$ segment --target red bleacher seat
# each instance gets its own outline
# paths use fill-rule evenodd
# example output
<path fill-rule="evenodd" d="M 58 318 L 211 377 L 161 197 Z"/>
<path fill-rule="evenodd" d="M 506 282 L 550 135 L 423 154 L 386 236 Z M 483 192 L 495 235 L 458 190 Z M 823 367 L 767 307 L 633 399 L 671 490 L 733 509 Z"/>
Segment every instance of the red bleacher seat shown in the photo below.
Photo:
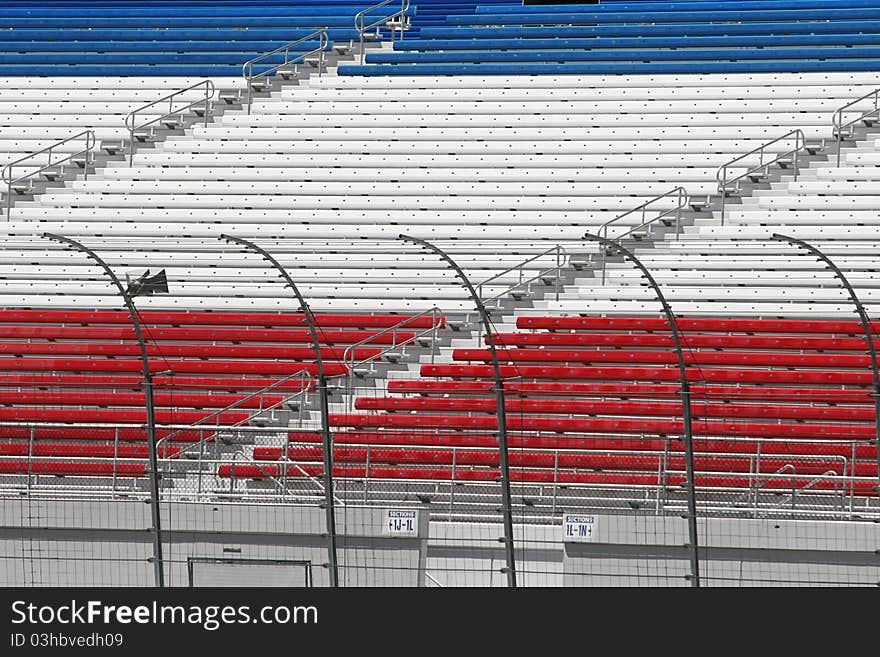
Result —
<path fill-rule="evenodd" d="M 728 318 L 689 318 L 677 318 L 676 322 L 679 330 L 683 332 L 767 333 L 805 334 L 814 333 L 844 335 L 865 335 L 861 323 L 854 320 L 799 320 Z M 651 317 L 582 317 L 522 316 L 517 318 L 517 329 L 615 331 L 623 330 L 643 332 L 648 331 L 666 332 L 670 330 L 668 322 L 665 318 Z M 873 322 L 869 325 L 874 333 L 880 335 L 880 322 Z"/>
<path fill-rule="evenodd" d="M 505 392 L 510 395 L 549 397 L 638 398 L 680 398 L 680 387 L 675 384 L 623 383 L 535 382 L 506 381 L 504 385 Z M 777 398 L 790 400 L 800 398 L 823 403 L 873 403 L 870 390 L 851 390 L 831 388 L 742 386 L 738 385 L 708 385 L 692 384 L 691 389 L 692 399 L 762 400 Z M 388 382 L 387 391 L 398 393 L 414 393 L 423 395 L 450 394 L 455 395 L 484 394 L 494 389 L 494 381 L 473 381 L 393 380 Z"/>
<path fill-rule="evenodd" d="M 300 313 L 240 312 L 211 312 L 201 311 L 183 312 L 161 311 L 147 311 L 138 313 L 145 327 L 160 326 L 220 326 L 243 327 L 307 327 L 304 316 Z M 126 311 L 93 311 L 0 309 L 0 324 L 12 323 L 19 324 L 78 324 L 86 326 L 101 324 L 117 324 L 130 325 L 131 319 Z M 428 315 L 415 318 L 406 315 L 384 314 L 369 314 L 328 313 L 314 315 L 316 326 L 323 328 L 342 328 L 381 329 L 390 328 L 407 319 L 406 330 L 432 327 L 436 321 L 445 326 L 445 319 L 441 317 L 435 319 Z"/>
<path fill-rule="evenodd" d="M 854 321 L 826 321 L 684 318 L 678 323 L 686 350 L 687 376 L 691 385 L 695 462 L 701 486 L 737 488 L 755 486 L 755 474 L 769 478 L 763 489 L 837 490 L 845 485 L 857 495 L 876 495 L 877 471 L 872 380 L 861 324 Z M 505 388 L 511 464 L 521 481 L 552 481 L 555 469 L 559 482 L 601 481 L 583 470 L 601 470 L 604 476 L 662 470 L 682 480 L 684 466 L 678 362 L 664 318 L 616 317 L 525 317 L 518 318 L 516 327 L 530 331 L 496 333 Z M 355 402 L 355 413 L 331 415 L 339 456 L 353 467 L 368 456 L 371 466 L 406 464 L 496 466 L 497 443 L 492 353 L 484 347 L 452 351 L 453 363 L 422 364 L 420 381 L 389 381 L 386 396 L 360 396 Z M 302 441 L 292 434 L 287 459 L 296 460 Z M 285 452 L 267 449 L 257 452 L 257 457 L 278 460 Z M 302 455 L 312 458 L 321 450 L 316 445 Z M 442 472 L 434 467 L 426 479 Z M 606 486 L 620 479 L 603 479 Z M 781 469 L 791 476 L 775 475 Z"/>
<path fill-rule="evenodd" d="M 148 326 L 146 330 L 148 339 L 152 341 L 203 342 L 267 342 L 312 344 L 311 331 L 301 329 L 207 327 L 158 327 Z M 26 325 L 0 325 L 0 338 L 11 339 L 134 341 L 136 337 L 132 326 Z M 323 345 L 351 345 L 367 339 L 376 344 L 392 344 L 414 338 L 415 332 L 399 331 L 377 335 L 375 330 L 349 329 L 330 329 L 320 328 L 319 337 Z"/>
<path fill-rule="evenodd" d="M 116 462 L 121 458 L 146 459 L 145 402 L 139 346 L 127 312 L 119 311 L 24 310 L 4 309 L 0 311 L 0 458 L 0 473 L 143 476 L 144 464 Z M 150 311 L 141 313 L 155 392 L 157 438 L 180 444 L 213 439 L 215 427 L 248 423 L 255 411 L 281 404 L 287 395 L 315 385 L 309 376 L 317 373 L 316 356 L 302 313 L 164 312 Z M 325 374 L 332 377 L 348 373 L 343 359 L 365 360 L 378 357 L 383 348 L 416 338 L 416 329 L 432 327 L 437 318 L 399 315 L 329 314 L 317 315 Z M 162 447 L 160 457 L 178 455 L 178 447 Z M 405 328 L 376 335 L 406 320 Z M 193 426 L 179 431 L 160 425 Z M 194 427 L 204 421 L 204 430 Z M 368 344 L 349 348 L 366 340 Z"/>
<path fill-rule="evenodd" d="M 67 461 L 54 459 L 50 460 L 20 460 L 0 459 L 0 474 L 36 474 L 62 476 L 98 476 L 141 477 L 145 476 L 146 464 L 141 463 L 102 461 Z"/>
<path fill-rule="evenodd" d="M 773 369 L 761 368 L 715 368 L 701 367 L 688 370 L 688 380 L 717 383 L 734 383 L 801 384 L 810 385 L 825 384 L 859 386 L 869 386 L 872 381 L 871 372 L 864 367 L 857 370 L 813 370 Z M 644 381 L 648 382 L 679 381 L 680 375 L 677 367 L 647 367 L 613 366 L 603 367 L 548 365 L 500 365 L 501 377 L 509 378 L 548 380 Z M 492 365 L 423 364 L 420 369 L 421 376 L 473 379 L 491 379 L 493 375 Z"/>
<path fill-rule="evenodd" d="M 52 456 L 67 457 L 120 458 L 130 459 L 139 458 L 144 459 L 148 458 L 148 447 L 144 445 L 120 444 L 62 443 L 44 443 L 12 442 L 6 443 L 0 442 L 0 456 L 17 456 L 48 457 Z M 157 453 L 160 458 L 166 458 L 174 456 L 180 451 L 180 447 L 160 445 Z"/>
<path fill-rule="evenodd" d="M 739 418 L 812 419 L 848 421 L 874 421 L 874 407 L 842 406 L 823 406 L 784 404 L 709 403 L 698 401 L 691 403 L 693 418 Z M 505 405 L 506 410 L 512 413 L 530 413 L 576 415 L 655 416 L 666 417 L 682 415 L 682 403 L 666 402 L 642 402 L 609 400 L 579 400 L 509 399 Z M 428 398 L 364 397 L 356 400 L 355 408 L 363 410 L 409 411 L 435 411 L 496 413 L 496 399 L 464 398 Z"/>
<path fill-rule="evenodd" d="M 696 436 L 737 436 L 761 438 L 830 438 L 870 440 L 874 437 L 873 425 L 734 422 L 719 420 L 702 420 L 694 423 L 693 430 Z M 507 417 L 509 431 L 538 431 L 610 433 L 668 435 L 682 435 L 683 423 L 678 420 L 580 417 L 576 418 L 555 418 L 549 417 L 511 415 Z M 497 421 L 495 415 L 484 415 L 362 414 L 330 414 L 330 425 L 344 427 L 423 428 L 466 429 L 495 430 Z"/>

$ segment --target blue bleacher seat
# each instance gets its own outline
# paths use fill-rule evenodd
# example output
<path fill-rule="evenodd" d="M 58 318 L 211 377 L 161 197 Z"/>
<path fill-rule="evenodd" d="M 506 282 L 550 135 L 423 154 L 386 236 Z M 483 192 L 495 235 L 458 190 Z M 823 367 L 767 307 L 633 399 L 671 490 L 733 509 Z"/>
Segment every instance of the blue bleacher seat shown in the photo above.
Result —
<path fill-rule="evenodd" d="M 799 59 L 810 60 L 851 58 L 864 60 L 880 58 L 880 47 L 779 48 L 740 48 L 668 49 L 615 49 L 565 50 L 561 49 L 498 51 L 411 53 L 377 53 L 367 54 L 367 63 L 443 63 L 447 62 L 466 63 L 493 62 L 564 62 L 611 61 L 630 62 L 695 61 L 716 60 L 720 62 L 738 60 L 788 60 Z M 0 64 L 8 61 L 5 55 L 0 55 Z"/>
<path fill-rule="evenodd" d="M 419 36 L 424 39 L 539 38 L 637 36 L 687 36 L 710 35 L 864 33 L 877 33 L 880 29 L 880 20 L 866 20 L 815 21 L 816 20 L 793 22 L 700 23 L 657 24 L 556 25 L 545 27 L 510 25 L 495 27 L 477 27 L 445 25 L 441 27 L 420 27 Z"/>
<path fill-rule="evenodd" d="M 373 3 L 368 0 L 270 0 L 231 0 L 224 2 L 207 2 L 203 0 L 168 0 L 139 4 L 107 0 L 58 0 L 54 2 L 34 1 L 13 1 L 0 4 L 0 75 L 13 76 L 25 75 L 190 76 L 238 76 L 245 61 L 309 34 L 320 28 L 327 28 L 330 41 L 347 43 L 358 38 L 353 17 Z M 417 36 L 420 25 L 442 25 L 449 12 L 475 13 L 476 3 L 472 0 L 426 0 L 418 6 L 432 9 L 421 17 L 413 16 L 408 36 Z M 378 9 L 375 17 L 384 16 L 385 9 Z"/>
<path fill-rule="evenodd" d="M 421 75 L 656 74 L 843 71 L 875 71 L 880 53 L 880 0 L 771 0 L 763 3 L 752 0 L 645 2 L 624 1 L 594 4 L 522 5 L 511 3 L 479 3 L 474 10 L 448 13 L 443 25 L 424 25 L 410 38 L 395 44 L 393 50 L 369 53 L 363 65 L 341 64 L 337 72 L 342 75 Z"/>

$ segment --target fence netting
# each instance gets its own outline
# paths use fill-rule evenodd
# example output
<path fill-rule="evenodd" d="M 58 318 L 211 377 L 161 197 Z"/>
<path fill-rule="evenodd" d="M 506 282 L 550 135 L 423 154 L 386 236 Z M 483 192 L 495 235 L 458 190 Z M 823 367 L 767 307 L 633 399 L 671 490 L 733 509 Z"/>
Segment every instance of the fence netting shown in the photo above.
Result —
<path fill-rule="evenodd" d="M 693 477 L 689 479 L 680 382 L 661 317 L 630 321 L 513 312 L 499 306 L 492 314 L 504 390 L 508 478 L 502 469 L 497 388 L 485 333 L 472 316 L 458 316 L 436 309 L 350 340 L 337 329 L 330 341 L 337 366 L 326 379 L 333 468 L 328 478 L 318 381 L 312 368 L 300 367 L 249 387 L 239 379 L 229 390 L 198 388 L 204 381 L 163 371 L 155 374 L 157 471 L 151 469 L 140 376 L 60 378 L 43 372 L 10 376 L 0 383 L 0 493 L 3 497 L 0 582 L 8 586 L 155 586 L 159 573 L 165 586 L 559 586 L 849 586 L 880 583 L 878 481 L 872 389 L 856 326 L 816 322 L 806 334 L 781 325 L 683 324 L 691 393 Z M 158 478 L 160 532 L 156 538 L 151 480 Z M 696 501 L 696 523 L 690 523 L 689 486 Z"/>

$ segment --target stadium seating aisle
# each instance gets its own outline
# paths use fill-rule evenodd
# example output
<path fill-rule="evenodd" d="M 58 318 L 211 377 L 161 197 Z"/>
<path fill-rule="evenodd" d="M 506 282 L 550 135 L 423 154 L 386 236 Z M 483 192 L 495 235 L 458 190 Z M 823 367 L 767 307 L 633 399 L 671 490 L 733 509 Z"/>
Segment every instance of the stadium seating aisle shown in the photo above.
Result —
<path fill-rule="evenodd" d="M 78 76 L 17 77 L 3 76 L 0 80 L 3 95 L 0 101 L 0 166 L 55 145 L 86 130 L 93 130 L 96 139 L 95 153 L 107 155 L 118 153 L 129 134 L 124 121 L 128 113 L 180 89 L 184 89 L 202 82 L 202 78 L 186 76 L 171 77 L 161 76 L 143 78 Z M 14 176 L 24 175 L 59 159 L 85 148 L 84 137 L 60 145 L 51 153 L 40 153 L 13 167 Z M 214 78 L 215 85 L 234 94 L 240 93 L 245 87 L 244 79 L 239 76 Z M 139 123 L 152 121 L 168 111 L 164 103 L 161 109 L 155 107 L 137 115 Z M 205 97 L 204 87 L 179 96 L 176 108 Z"/>
<path fill-rule="evenodd" d="M 820 248 L 843 270 L 870 314 L 880 312 L 880 297 L 877 293 L 875 256 L 880 240 L 874 209 L 877 205 L 875 159 L 879 143 L 871 139 L 844 150 L 841 168 L 834 165 L 832 148 L 831 161 L 802 170 L 796 181 L 790 173 L 728 206 L 723 221 L 719 212 L 700 218 L 678 239 L 658 240 L 651 249 L 637 249 L 637 254 L 652 271 L 678 313 L 685 315 L 705 315 L 780 318 L 849 317 L 855 312 L 848 295 L 833 274 L 797 248 L 771 240 L 776 233 L 802 239 Z M 593 313 L 628 314 L 646 311 L 656 303 L 640 284 L 638 273 L 626 264 L 609 263 L 604 286 L 598 279 L 579 278 L 570 292 L 560 296 L 560 300 L 537 304 L 540 312 L 574 312 L 588 307 Z"/>
<path fill-rule="evenodd" d="M 692 388 L 697 484 L 708 490 L 792 491 L 792 495 L 827 493 L 875 497 L 877 468 L 871 381 L 860 324 L 852 321 L 789 321 L 694 318 L 681 320 Z M 520 316 L 516 324 L 521 331 L 497 334 L 506 384 L 513 481 L 595 485 L 598 489 L 624 486 L 677 488 L 685 478 L 680 405 L 675 358 L 665 321 L 639 317 L 559 317 Z M 453 364 L 422 364 L 420 380 L 389 380 L 387 396 L 361 396 L 355 402 L 357 413 L 335 415 L 338 475 L 457 481 L 493 481 L 498 477 L 492 376 L 488 349 L 456 349 Z M 263 478 L 272 473 L 295 476 L 279 448 L 256 448 L 253 458 L 267 462 L 264 466 L 228 466 L 220 470 L 221 477 Z M 291 434 L 286 458 L 319 473 L 321 457 L 317 436 L 296 432 Z"/>
<path fill-rule="evenodd" d="M 196 0 L 138 5 L 122 2 L 95 2 L 91 0 L 60 0 L 51 4 L 6 2 L 0 8 L 0 129 L 0 166 L 91 128 L 95 133 L 98 153 L 117 154 L 128 134 L 124 121 L 126 113 L 174 92 L 210 78 L 217 91 L 211 103 L 236 103 L 246 85 L 241 71 L 244 63 L 327 27 L 330 52 L 350 54 L 358 36 L 353 17 L 373 3 L 364 0 L 257 2 L 237 0 L 207 3 Z M 425 0 L 421 6 L 435 8 L 418 17 L 413 9 L 408 34 L 415 35 L 421 25 L 438 21 L 449 13 L 475 11 L 473 2 Z M 320 47 L 317 39 L 305 40 L 294 47 L 290 54 L 280 53 L 265 57 L 250 70 L 258 74 L 292 58 Z M 50 156 L 45 153 L 15 168 L 17 176 L 47 164 Z M 160 117 L 172 107 L 164 103 L 138 114 L 140 124 Z M 175 98 L 175 109 L 204 95 L 203 87 Z M 79 140 L 59 146 L 52 157 L 78 151 L 84 145 Z M 379 27 L 379 34 L 387 38 L 387 30 Z"/>

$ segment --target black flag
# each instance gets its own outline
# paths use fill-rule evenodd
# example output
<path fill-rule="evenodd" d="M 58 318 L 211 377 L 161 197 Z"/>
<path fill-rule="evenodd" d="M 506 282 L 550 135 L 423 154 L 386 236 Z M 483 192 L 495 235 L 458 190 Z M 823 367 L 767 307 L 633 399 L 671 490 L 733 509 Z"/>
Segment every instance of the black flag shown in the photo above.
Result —
<path fill-rule="evenodd" d="M 157 293 L 169 293 L 165 269 L 150 277 L 150 270 L 147 270 L 144 274 L 134 281 L 128 281 L 128 286 L 126 291 L 130 296 L 147 295 Z"/>

